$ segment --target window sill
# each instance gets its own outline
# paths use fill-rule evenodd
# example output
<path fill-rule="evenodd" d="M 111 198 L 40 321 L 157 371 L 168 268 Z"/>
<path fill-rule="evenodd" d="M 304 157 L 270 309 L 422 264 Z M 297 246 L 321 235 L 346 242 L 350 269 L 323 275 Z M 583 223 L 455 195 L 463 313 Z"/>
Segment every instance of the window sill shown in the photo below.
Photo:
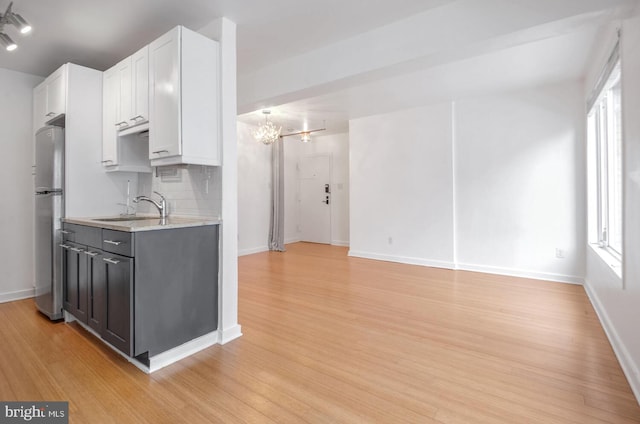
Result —
<path fill-rule="evenodd" d="M 589 245 L 591 248 L 602 260 L 621 280 L 622 278 L 622 261 L 610 253 L 604 248 L 595 243 L 590 243 Z"/>

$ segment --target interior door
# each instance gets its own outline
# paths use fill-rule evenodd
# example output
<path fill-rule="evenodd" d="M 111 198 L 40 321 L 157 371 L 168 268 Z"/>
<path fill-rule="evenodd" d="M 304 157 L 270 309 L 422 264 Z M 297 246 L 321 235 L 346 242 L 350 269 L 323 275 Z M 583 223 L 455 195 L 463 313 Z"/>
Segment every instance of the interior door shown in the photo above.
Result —
<path fill-rule="evenodd" d="M 327 155 L 314 155 L 301 158 L 300 166 L 300 219 L 301 241 L 329 244 L 331 243 L 331 195 L 330 191 L 331 183 L 330 179 L 331 173 L 331 157 Z"/>

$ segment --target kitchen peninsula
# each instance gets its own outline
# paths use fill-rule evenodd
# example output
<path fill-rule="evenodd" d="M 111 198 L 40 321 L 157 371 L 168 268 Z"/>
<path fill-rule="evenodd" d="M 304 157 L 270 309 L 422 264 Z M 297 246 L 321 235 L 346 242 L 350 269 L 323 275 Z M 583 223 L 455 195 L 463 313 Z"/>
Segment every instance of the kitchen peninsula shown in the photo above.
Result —
<path fill-rule="evenodd" d="M 219 221 L 207 218 L 187 217 L 168 217 L 164 220 L 148 216 L 81 218 L 64 218 L 62 231 L 64 306 L 66 320 L 78 322 L 125 356 L 131 362 L 146 372 L 151 372 L 216 343 L 218 339 L 218 234 Z"/>

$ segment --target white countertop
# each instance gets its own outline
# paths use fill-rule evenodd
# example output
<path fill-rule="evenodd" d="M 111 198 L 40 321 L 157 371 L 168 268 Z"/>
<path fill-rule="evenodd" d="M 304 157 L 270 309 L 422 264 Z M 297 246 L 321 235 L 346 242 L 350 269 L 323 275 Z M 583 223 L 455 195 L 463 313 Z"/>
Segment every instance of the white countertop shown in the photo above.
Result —
<path fill-rule="evenodd" d="M 71 217 L 63 218 L 62 221 L 66 223 L 83 225 L 120 231 L 133 232 L 178 228 L 212 225 L 217 225 L 221 223 L 221 219 L 210 217 L 182 216 L 168 216 L 163 223 L 158 216 L 147 215 L 137 215 L 131 220 L 108 221 L 111 219 L 118 218 L 127 218 L 118 216 L 104 217 Z"/>

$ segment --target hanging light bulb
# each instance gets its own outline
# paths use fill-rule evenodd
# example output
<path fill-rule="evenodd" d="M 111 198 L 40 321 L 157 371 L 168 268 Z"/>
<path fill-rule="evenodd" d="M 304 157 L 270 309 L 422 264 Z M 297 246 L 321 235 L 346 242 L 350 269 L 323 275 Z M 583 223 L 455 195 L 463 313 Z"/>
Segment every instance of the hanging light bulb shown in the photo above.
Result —
<path fill-rule="evenodd" d="M 258 141 L 266 145 L 272 144 L 279 139 L 281 132 L 281 127 L 276 128 L 276 127 L 272 122 L 268 120 L 269 110 L 263 110 L 262 112 L 265 116 L 265 122 L 260 125 L 253 133 L 254 138 Z"/>
<path fill-rule="evenodd" d="M 311 136 L 310 132 L 302 132 L 301 135 L 301 140 L 303 143 L 307 143 L 311 141 Z"/>

